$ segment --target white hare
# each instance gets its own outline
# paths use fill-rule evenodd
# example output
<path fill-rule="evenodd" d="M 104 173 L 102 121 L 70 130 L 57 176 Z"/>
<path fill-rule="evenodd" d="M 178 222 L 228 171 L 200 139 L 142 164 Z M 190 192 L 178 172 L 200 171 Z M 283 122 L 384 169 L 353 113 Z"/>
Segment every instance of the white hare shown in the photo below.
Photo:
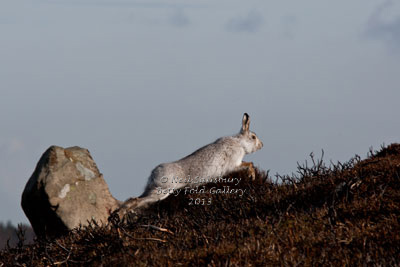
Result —
<path fill-rule="evenodd" d="M 243 157 L 247 154 L 252 153 L 262 148 L 263 144 L 255 134 L 249 130 L 250 120 L 248 113 L 244 113 L 242 121 L 242 126 L 238 134 L 217 139 L 216 141 L 201 148 L 189 155 L 177 161 L 161 164 L 152 170 L 151 174 L 144 192 L 139 198 L 132 198 L 125 201 L 117 212 L 120 218 L 129 211 L 137 208 L 146 206 L 157 201 L 162 200 L 169 196 L 175 189 L 200 185 L 198 183 L 194 184 L 190 182 L 186 183 L 183 181 L 190 181 L 190 178 L 215 178 L 223 176 L 233 171 L 243 168 L 249 168 L 253 180 L 255 176 L 253 163 L 243 162 Z"/>

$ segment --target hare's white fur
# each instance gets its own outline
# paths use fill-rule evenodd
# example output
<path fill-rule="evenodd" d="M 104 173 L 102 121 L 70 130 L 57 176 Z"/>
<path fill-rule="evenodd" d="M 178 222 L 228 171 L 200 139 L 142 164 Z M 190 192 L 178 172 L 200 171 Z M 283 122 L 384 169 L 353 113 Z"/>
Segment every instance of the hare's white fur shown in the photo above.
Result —
<path fill-rule="evenodd" d="M 189 155 L 179 160 L 169 163 L 164 163 L 159 165 L 152 171 L 144 192 L 139 198 L 131 199 L 127 200 L 122 206 L 119 211 L 120 215 L 125 214 L 127 210 L 139 207 L 164 199 L 170 195 L 167 193 L 160 194 L 160 189 L 168 189 L 172 188 L 176 189 L 188 186 L 196 186 L 200 184 L 184 183 L 176 183 L 176 179 L 197 178 L 217 178 L 250 164 L 241 162 L 246 154 L 252 153 L 262 148 L 263 144 L 255 134 L 249 130 L 250 120 L 249 115 L 245 113 L 242 120 L 242 126 L 238 134 L 217 139 L 216 141 L 201 148 Z"/>

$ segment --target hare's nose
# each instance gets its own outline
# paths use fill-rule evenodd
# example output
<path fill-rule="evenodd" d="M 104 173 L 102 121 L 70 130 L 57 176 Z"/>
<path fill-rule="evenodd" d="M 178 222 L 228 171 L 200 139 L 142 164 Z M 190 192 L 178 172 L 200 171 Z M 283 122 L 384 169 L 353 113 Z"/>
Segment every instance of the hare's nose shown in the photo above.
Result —
<path fill-rule="evenodd" d="M 261 140 L 260 142 L 261 147 L 260 145 L 261 149 L 263 146 L 263 142 Z"/>

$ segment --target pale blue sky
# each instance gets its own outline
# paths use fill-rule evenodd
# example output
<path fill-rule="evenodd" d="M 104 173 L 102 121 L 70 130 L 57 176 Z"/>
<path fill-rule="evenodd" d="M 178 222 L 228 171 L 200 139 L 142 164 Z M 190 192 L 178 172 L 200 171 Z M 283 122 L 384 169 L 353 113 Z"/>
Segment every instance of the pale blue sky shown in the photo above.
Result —
<path fill-rule="evenodd" d="M 233 134 L 239 130 L 243 112 L 248 112 L 252 120 L 251 127 L 264 143 L 264 148 L 245 159 L 272 173 L 287 174 L 296 171 L 296 161 L 303 162 L 312 150 L 317 156 L 324 148 L 326 161 L 344 161 L 357 154 L 365 157 L 370 147 L 379 148 L 382 143 L 399 142 L 400 56 L 400 4 L 394 1 L 361 0 L 353 1 L 234 1 L 132 1 L 2 0 L 0 6 L 0 221 L 27 222 L 19 203 L 23 189 L 41 155 L 50 145 L 69 146 L 77 145 L 88 148 L 116 198 L 123 200 L 141 193 L 151 170 L 159 163 L 176 160 L 221 136 Z"/>

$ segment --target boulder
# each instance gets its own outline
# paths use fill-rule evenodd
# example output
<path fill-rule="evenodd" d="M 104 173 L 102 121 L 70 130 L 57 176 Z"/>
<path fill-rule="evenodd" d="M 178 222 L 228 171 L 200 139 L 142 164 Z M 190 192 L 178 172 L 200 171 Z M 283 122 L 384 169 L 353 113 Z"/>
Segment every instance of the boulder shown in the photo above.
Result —
<path fill-rule="evenodd" d="M 41 236 L 48 236 L 52 237 L 61 235 L 69 230 L 77 227 L 87 225 L 92 220 L 101 225 L 107 224 L 109 215 L 120 206 L 120 202 L 112 196 L 102 174 L 99 171 L 88 150 L 83 148 L 77 147 L 64 148 L 56 146 L 51 146 L 42 156 L 37 165 L 32 175 L 28 181 L 23 192 L 21 204 L 24 211 L 31 223 L 36 235 Z"/>

